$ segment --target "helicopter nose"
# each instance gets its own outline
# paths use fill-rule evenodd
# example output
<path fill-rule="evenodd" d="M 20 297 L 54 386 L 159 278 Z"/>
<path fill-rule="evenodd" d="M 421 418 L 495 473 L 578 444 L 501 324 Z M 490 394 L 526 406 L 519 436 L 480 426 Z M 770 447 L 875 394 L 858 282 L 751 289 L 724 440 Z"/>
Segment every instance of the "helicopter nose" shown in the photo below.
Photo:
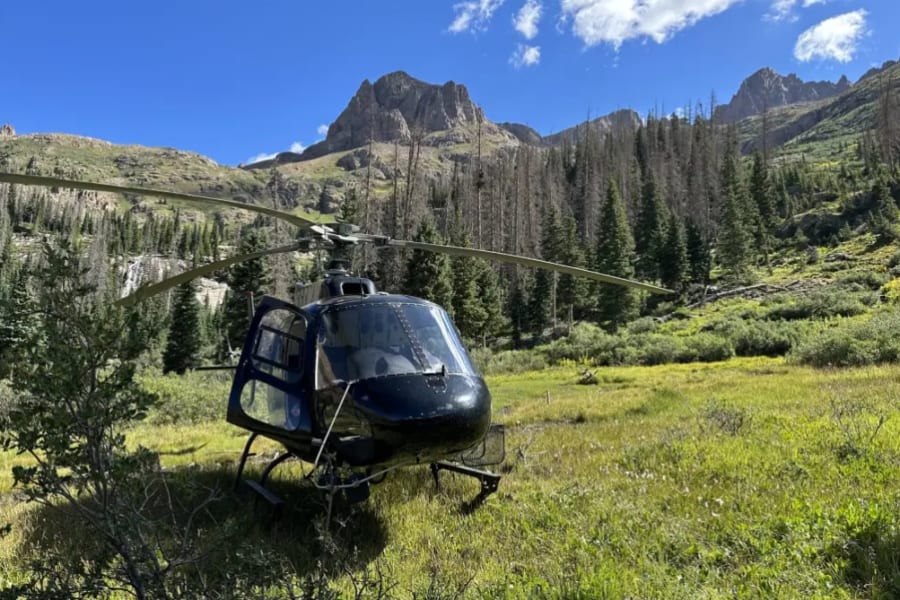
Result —
<path fill-rule="evenodd" d="M 476 376 L 456 374 L 434 374 L 432 375 L 398 376 L 369 379 L 358 382 L 354 395 L 359 408 L 365 412 L 376 438 L 392 446 L 404 455 L 412 455 L 423 460 L 443 457 L 470 448 L 481 440 L 489 429 L 491 421 L 491 397 L 484 380 Z"/>

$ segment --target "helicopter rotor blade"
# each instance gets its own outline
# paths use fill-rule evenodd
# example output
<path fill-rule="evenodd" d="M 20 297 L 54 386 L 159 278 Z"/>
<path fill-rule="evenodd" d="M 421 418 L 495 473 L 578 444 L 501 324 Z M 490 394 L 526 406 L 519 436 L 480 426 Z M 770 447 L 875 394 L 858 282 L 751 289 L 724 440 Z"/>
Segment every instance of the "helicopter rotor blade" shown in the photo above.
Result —
<path fill-rule="evenodd" d="M 156 283 L 142 287 L 125 297 L 115 302 L 122 306 L 129 306 L 154 296 L 193 279 L 207 275 L 241 262 L 271 255 L 303 249 L 301 243 L 296 242 L 283 246 L 235 256 L 194 268 Z"/>
<path fill-rule="evenodd" d="M 0 172 L 0 182 L 34 186 L 67 188 L 103 192 L 140 195 L 181 200 L 229 207 L 264 214 L 284 221 L 299 227 L 306 227 L 317 224 L 315 221 L 286 212 L 262 206 L 230 200 L 185 193 L 160 190 L 155 189 L 62 179 L 53 177 L 15 174 Z"/>
<path fill-rule="evenodd" d="M 588 278 L 605 283 L 620 285 L 656 294 L 674 294 L 672 290 L 645 283 L 562 264 L 516 255 L 485 250 L 394 239 L 387 239 L 382 245 L 408 248 L 416 250 L 459 256 L 483 258 L 494 261 L 554 271 L 570 275 Z"/>

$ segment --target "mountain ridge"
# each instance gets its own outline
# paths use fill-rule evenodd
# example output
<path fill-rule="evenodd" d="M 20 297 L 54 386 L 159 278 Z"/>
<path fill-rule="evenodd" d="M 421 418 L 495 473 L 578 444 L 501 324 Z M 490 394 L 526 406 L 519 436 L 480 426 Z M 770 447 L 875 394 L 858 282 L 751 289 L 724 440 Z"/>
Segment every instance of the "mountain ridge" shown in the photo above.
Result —
<path fill-rule="evenodd" d="M 809 82 L 803 81 L 794 73 L 783 76 L 769 67 L 763 67 L 744 79 L 729 103 L 716 107 L 714 115 L 719 122 L 734 123 L 748 117 L 754 116 L 781 106 L 826 99 L 839 95 L 852 87 L 849 79 L 844 75 L 836 82 L 823 81 Z"/>

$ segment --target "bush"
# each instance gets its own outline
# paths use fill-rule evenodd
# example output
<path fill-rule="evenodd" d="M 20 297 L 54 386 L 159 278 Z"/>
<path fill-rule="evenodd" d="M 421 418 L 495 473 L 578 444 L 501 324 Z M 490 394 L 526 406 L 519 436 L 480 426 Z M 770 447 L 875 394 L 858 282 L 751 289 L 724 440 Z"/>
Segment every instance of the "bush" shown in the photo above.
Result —
<path fill-rule="evenodd" d="M 870 294 L 855 294 L 845 289 L 833 289 L 829 290 L 817 290 L 805 296 L 795 297 L 776 296 L 771 300 L 784 302 L 771 307 L 765 314 L 764 318 L 771 320 L 823 319 L 838 316 L 856 316 L 866 312 L 866 306 L 874 303 L 875 299 L 869 298 Z"/>
<path fill-rule="evenodd" d="M 900 304 L 900 278 L 897 278 L 890 281 L 883 286 L 882 293 L 887 303 L 893 305 Z"/>
<path fill-rule="evenodd" d="M 659 322 L 655 318 L 649 317 L 642 317 L 629 323 L 626 328 L 627 333 L 634 335 L 634 334 L 651 333 L 657 330 L 659 326 Z"/>
<path fill-rule="evenodd" d="M 564 360 L 581 361 L 590 360 L 598 365 L 621 364 L 616 362 L 614 356 L 616 349 L 622 345 L 622 338 L 609 334 L 595 325 L 587 323 L 579 323 L 572 328 L 568 336 L 554 341 L 541 349 L 547 360 L 551 363 L 555 364 Z"/>
<path fill-rule="evenodd" d="M 510 350 L 492 353 L 488 350 L 478 350 L 472 352 L 472 357 L 482 375 L 494 375 L 510 373 L 521 373 L 526 371 L 541 370 L 548 366 L 547 359 L 536 350 Z"/>
<path fill-rule="evenodd" d="M 869 271 L 853 271 L 839 277 L 837 283 L 842 286 L 857 290 L 867 289 L 870 290 L 879 290 L 890 278 L 884 273 Z"/>
<path fill-rule="evenodd" d="M 180 376 L 173 373 L 162 375 L 157 372 L 147 372 L 139 377 L 139 383 L 143 389 L 157 397 L 157 404 L 148 412 L 147 421 L 152 424 L 193 424 L 221 420 L 225 414 L 233 373 L 229 371 L 194 371 Z"/>
<path fill-rule="evenodd" d="M 633 346 L 636 351 L 637 364 L 646 365 L 656 365 L 675 362 L 681 351 L 678 343 L 673 337 L 659 334 L 639 334 L 631 337 L 629 345 Z M 625 362 L 619 364 L 630 364 Z"/>
<path fill-rule="evenodd" d="M 686 339 L 678 362 L 714 362 L 727 360 L 734 356 L 735 350 L 731 341 L 723 337 L 709 333 L 705 333 L 701 332 Z"/>
<path fill-rule="evenodd" d="M 730 340 L 736 355 L 741 356 L 783 356 L 805 336 L 806 323 L 781 321 L 767 321 L 732 319 L 724 319 L 713 323 L 710 329 L 715 333 Z"/>
<path fill-rule="evenodd" d="M 816 367 L 836 367 L 869 365 L 897 361 L 900 356 L 900 311 L 891 311 L 875 315 L 867 321 L 841 323 L 834 327 L 824 330 L 818 335 L 810 337 L 806 342 L 799 345 L 791 354 L 792 361 Z"/>

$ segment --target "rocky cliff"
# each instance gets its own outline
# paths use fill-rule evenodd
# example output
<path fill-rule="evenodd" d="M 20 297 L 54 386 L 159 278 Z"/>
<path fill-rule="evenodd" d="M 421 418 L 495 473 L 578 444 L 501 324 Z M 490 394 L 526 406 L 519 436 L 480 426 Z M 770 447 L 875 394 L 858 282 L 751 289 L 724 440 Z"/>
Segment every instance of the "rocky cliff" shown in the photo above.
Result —
<path fill-rule="evenodd" d="M 716 109 L 715 116 L 721 122 L 732 123 L 748 117 L 762 113 L 766 110 L 790 104 L 820 100 L 839 95 L 851 87 L 850 81 L 844 76 L 837 82 L 820 81 L 816 82 L 804 82 L 794 74 L 783 76 L 768 68 L 763 68 L 744 80 L 739 89 L 728 104 L 720 106 Z"/>
<path fill-rule="evenodd" d="M 302 159 L 309 159 L 366 145 L 370 139 L 375 142 L 409 141 L 414 134 L 425 135 L 469 125 L 475 126 L 484 119 L 481 109 L 472 102 L 465 86 L 451 82 L 440 85 L 430 84 L 416 79 L 403 72 L 399 71 L 381 77 L 373 84 L 365 79 L 348 105 L 329 128 L 326 139 L 306 149 L 302 155 Z"/>
<path fill-rule="evenodd" d="M 638 113 L 629 109 L 623 109 L 589 121 L 589 125 L 592 131 L 601 135 L 615 131 L 632 131 L 638 128 L 642 122 Z M 546 136 L 542 139 L 542 146 L 554 146 L 566 143 L 572 143 L 576 140 L 579 128 L 583 127 L 583 123 L 579 125 L 566 129 L 557 133 Z"/>

